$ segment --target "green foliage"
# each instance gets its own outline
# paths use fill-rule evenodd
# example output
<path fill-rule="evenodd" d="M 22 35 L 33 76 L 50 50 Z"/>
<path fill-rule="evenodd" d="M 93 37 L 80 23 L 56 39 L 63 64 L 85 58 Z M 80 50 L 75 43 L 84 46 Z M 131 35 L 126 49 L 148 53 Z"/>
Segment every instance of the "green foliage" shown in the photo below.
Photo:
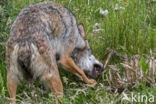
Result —
<path fill-rule="evenodd" d="M 142 56 L 140 62 L 141 67 L 142 65 L 142 70 L 143 72 L 147 72 L 149 68 L 149 64 L 145 61 L 147 60 Z"/>
<path fill-rule="evenodd" d="M 71 9 L 71 10 L 76 17 L 79 23 L 83 23 L 85 27 L 87 38 L 90 42 L 91 47 L 95 56 L 100 60 L 104 62 L 107 53 L 106 48 L 110 48 L 114 49 L 123 54 L 130 56 L 137 54 L 149 54 L 149 49 L 154 50 L 156 47 L 156 29 L 155 31 L 156 25 L 156 6 L 153 0 L 92 0 L 54 0 L 52 1 L 56 2 L 60 3 L 66 7 Z M 61 70 L 61 76 L 65 76 L 69 79 L 67 84 L 63 82 L 64 86 L 64 94 L 70 95 L 60 100 L 60 101 L 69 104 L 95 103 L 104 104 L 110 104 L 108 103 L 114 104 L 121 103 L 122 95 L 118 93 L 111 93 L 106 90 L 106 87 L 102 87 L 101 84 L 103 85 L 107 84 L 101 79 L 98 80 L 98 83 L 95 88 L 87 87 L 83 82 L 73 80 L 75 76 L 73 76 Z M 13 22 L 21 9 L 22 8 L 32 3 L 43 1 L 51 1 L 51 0 L 0 0 L 0 42 L 6 42 L 9 36 L 9 32 L 11 27 L 12 20 Z M 31 89 L 27 84 L 23 87 L 23 85 L 18 88 L 17 100 L 19 104 L 23 101 L 31 103 L 40 103 L 38 102 L 47 103 L 53 103 L 54 101 L 52 94 L 47 92 L 45 94 L 44 89 L 40 90 L 36 89 L 39 85 L 35 83 L 35 87 L 34 85 Z M 7 99 L 8 95 L 6 85 L 5 55 L 5 46 L 0 44 L 0 103 L 6 104 Z M 140 63 L 144 72 L 148 72 L 148 65 L 146 62 L 144 57 L 142 57 Z M 143 89 L 139 88 L 138 89 L 147 90 L 155 95 L 155 90 L 156 86 L 152 86 L 150 90 L 149 88 L 142 85 Z M 100 8 L 107 10 L 109 12 L 107 16 L 104 16 L 99 13 Z M 117 4 L 125 8 L 126 9 L 120 10 L 115 10 L 115 5 Z M 112 63 L 119 64 L 119 59 L 117 58 L 113 58 Z M 98 29 L 103 29 L 98 33 L 94 33 L 93 30 L 97 28 Z M 76 95 L 77 89 L 81 89 L 80 93 Z M 100 24 L 95 28 L 96 23 Z M 70 83 L 77 83 L 71 86 Z M 130 102 L 124 102 L 124 104 L 128 104 Z M 34 93 L 39 96 L 34 96 L 33 93 Z M 81 90 L 87 89 L 88 90 L 83 91 Z M 142 92 L 139 90 L 137 90 L 137 92 Z M 130 93 L 131 91 L 126 92 Z M 85 96 L 84 91 L 86 94 Z M 86 88 L 83 87 L 86 86 Z"/>

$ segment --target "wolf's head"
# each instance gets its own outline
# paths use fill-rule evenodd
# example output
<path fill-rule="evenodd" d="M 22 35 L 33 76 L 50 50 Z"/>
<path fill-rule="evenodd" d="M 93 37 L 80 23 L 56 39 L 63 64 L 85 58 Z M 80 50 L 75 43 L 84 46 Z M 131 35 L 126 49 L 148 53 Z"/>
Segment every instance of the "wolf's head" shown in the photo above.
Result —
<path fill-rule="evenodd" d="M 82 37 L 81 41 L 78 42 L 82 42 L 77 44 L 82 44 L 78 46 L 80 47 L 75 47 L 74 51 L 73 52 L 72 56 L 77 66 L 79 66 L 85 73 L 87 75 L 90 77 L 95 78 L 99 77 L 97 76 L 99 75 L 103 72 L 104 68 L 103 69 L 103 64 L 96 59 L 92 53 L 91 49 L 87 40 L 84 40 L 85 34 L 84 29 L 82 24 L 81 23 L 78 27 L 79 29 L 80 35 L 81 33 L 81 39 Z"/>

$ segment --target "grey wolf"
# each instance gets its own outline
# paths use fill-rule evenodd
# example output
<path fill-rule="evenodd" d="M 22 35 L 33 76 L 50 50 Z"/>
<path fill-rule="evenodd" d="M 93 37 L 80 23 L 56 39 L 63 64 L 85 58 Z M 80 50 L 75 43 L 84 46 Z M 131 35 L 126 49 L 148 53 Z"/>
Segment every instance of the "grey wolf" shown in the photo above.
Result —
<path fill-rule="evenodd" d="M 87 84 L 94 84 L 97 82 L 93 79 L 89 79 L 87 76 L 95 78 L 103 71 L 103 64 L 100 62 L 93 56 L 87 40 L 85 40 L 85 34 L 83 25 L 81 24 L 78 25 L 76 20 L 74 16 L 70 10 L 60 5 L 53 2 L 42 2 L 40 3 L 32 4 L 22 9 L 14 22 L 13 22 L 10 33 L 10 37 L 7 43 L 6 48 L 6 57 L 7 79 L 7 85 L 10 97 L 12 103 L 16 104 L 16 90 L 19 82 L 25 79 L 31 78 L 34 79 L 38 78 L 45 83 L 45 85 L 49 87 L 55 96 L 56 98 L 56 103 L 58 103 L 57 97 L 63 97 L 63 88 L 59 73 L 57 64 L 59 64 L 66 69 L 82 78 Z"/>

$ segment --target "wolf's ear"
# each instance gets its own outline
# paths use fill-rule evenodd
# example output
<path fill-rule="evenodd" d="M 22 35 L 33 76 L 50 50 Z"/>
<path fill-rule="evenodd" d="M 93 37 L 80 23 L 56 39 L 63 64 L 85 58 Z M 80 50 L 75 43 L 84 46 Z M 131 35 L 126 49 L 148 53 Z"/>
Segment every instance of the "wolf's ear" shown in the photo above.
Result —
<path fill-rule="evenodd" d="M 81 22 L 78 26 L 79 29 L 83 38 L 85 38 L 86 37 L 84 29 L 84 26 Z"/>
<path fill-rule="evenodd" d="M 89 48 L 90 48 L 88 40 L 85 40 L 86 47 Z"/>

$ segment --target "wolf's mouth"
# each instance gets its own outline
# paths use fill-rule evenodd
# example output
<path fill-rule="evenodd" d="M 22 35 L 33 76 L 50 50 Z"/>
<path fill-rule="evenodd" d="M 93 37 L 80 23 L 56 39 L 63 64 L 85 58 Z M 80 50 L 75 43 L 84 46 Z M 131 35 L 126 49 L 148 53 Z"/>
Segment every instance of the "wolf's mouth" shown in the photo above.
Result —
<path fill-rule="evenodd" d="M 97 78 L 101 73 L 102 75 L 103 69 L 103 67 L 102 66 L 98 64 L 94 64 L 93 69 L 92 71 L 85 71 L 85 73 L 88 77 L 96 79 L 94 78 Z"/>
<path fill-rule="evenodd" d="M 98 74 L 102 73 L 102 67 L 100 65 L 96 64 L 94 64 L 94 71 Z"/>

